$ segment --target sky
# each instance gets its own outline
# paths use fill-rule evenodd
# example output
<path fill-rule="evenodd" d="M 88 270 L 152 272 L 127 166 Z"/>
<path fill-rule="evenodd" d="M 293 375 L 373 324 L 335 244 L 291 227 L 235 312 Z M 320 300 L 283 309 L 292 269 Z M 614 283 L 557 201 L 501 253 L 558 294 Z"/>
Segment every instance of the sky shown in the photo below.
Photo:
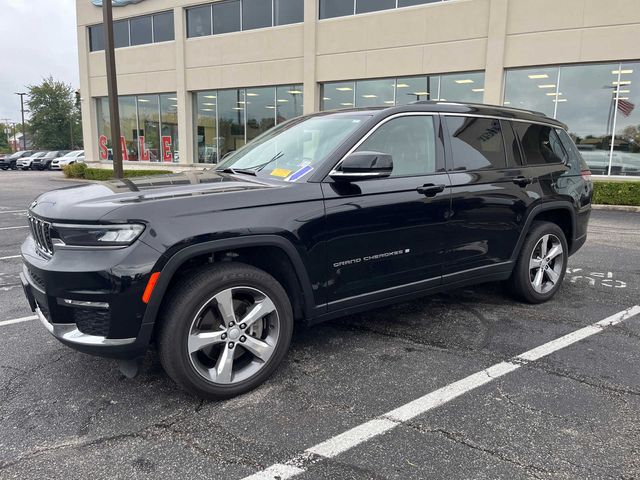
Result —
<path fill-rule="evenodd" d="M 20 122 L 20 98 L 13 92 L 26 92 L 26 86 L 40 83 L 42 79 L 51 75 L 56 79 L 72 85 L 75 89 L 79 88 L 79 74 L 76 32 L 75 0 L 0 0 L 0 122 L 7 120 Z"/>

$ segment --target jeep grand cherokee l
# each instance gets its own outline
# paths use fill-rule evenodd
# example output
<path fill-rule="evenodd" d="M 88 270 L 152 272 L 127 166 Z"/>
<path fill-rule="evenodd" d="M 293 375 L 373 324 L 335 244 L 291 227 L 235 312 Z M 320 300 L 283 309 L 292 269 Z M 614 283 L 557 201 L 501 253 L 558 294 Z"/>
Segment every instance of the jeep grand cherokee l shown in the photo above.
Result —
<path fill-rule="evenodd" d="M 163 368 L 180 386 L 202 397 L 223 398 L 243 393 L 263 382 L 276 369 L 288 350 L 295 320 L 313 323 L 457 287 L 491 281 L 504 281 L 524 302 L 539 303 L 553 298 L 564 278 L 568 257 L 585 243 L 592 193 L 590 173 L 562 123 L 537 113 L 497 107 L 427 102 L 392 108 L 348 110 L 307 115 L 276 126 L 223 160 L 215 169 L 134 180 L 117 180 L 62 189 L 41 195 L 28 209 L 31 233 L 22 246 L 23 269 L 22 280 L 28 300 L 45 327 L 64 344 L 84 352 L 116 358 L 127 375 L 133 375 L 151 342 L 156 345 Z"/>

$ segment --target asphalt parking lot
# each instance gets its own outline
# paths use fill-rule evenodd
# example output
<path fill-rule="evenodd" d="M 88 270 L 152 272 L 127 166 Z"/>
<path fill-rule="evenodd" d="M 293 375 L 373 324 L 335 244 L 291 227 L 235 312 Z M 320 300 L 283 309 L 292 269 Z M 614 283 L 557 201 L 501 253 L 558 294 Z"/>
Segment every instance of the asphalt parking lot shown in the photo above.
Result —
<path fill-rule="evenodd" d="M 570 261 L 564 285 L 552 302 L 535 306 L 521 304 L 507 297 L 499 283 L 467 288 L 315 326 L 296 328 L 291 351 L 282 367 L 265 385 L 246 395 L 223 402 L 203 402 L 184 394 L 166 377 L 153 354 L 148 355 L 143 373 L 133 380 L 125 379 L 112 361 L 83 355 L 61 345 L 35 320 L 6 322 L 31 316 L 19 282 L 19 245 L 26 235 L 25 208 L 42 191 L 69 186 L 52 180 L 59 172 L 0 172 L 0 478 L 141 478 L 242 479 L 267 469 L 259 478 L 339 479 L 512 478 L 640 478 L 640 314 L 628 309 L 640 303 L 640 213 L 593 211 L 588 242 Z M 513 358 L 542 345 L 548 354 L 532 362 Z M 589 327 L 610 316 L 620 322 L 607 328 Z"/>

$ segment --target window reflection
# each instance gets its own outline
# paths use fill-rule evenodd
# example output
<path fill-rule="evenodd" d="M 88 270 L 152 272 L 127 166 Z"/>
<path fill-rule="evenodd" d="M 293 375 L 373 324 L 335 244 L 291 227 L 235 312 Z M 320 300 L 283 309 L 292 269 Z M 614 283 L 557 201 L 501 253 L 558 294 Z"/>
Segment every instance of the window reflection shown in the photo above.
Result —
<path fill-rule="evenodd" d="M 393 105 L 394 103 L 394 95 L 395 81 L 390 79 L 384 79 L 380 80 L 364 80 L 356 82 L 356 107 L 362 107 Z"/>
<path fill-rule="evenodd" d="M 179 161 L 179 142 L 178 131 L 177 108 L 177 98 L 175 94 L 162 94 L 160 97 L 161 123 L 161 150 L 160 161 L 171 161 L 175 162 Z"/>
<path fill-rule="evenodd" d="M 160 120 L 159 99 L 158 95 L 148 95 L 144 96 L 138 96 L 139 139 L 139 143 L 138 147 L 140 160 L 145 161 L 159 161 L 160 157 Z"/>
<path fill-rule="evenodd" d="M 123 96 L 118 99 L 121 135 L 124 139 L 124 146 L 123 159 L 133 161 L 138 161 L 138 128 L 137 123 L 136 100 L 136 96 Z"/>
<path fill-rule="evenodd" d="M 275 118 L 276 113 L 275 104 L 275 90 L 271 87 L 259 88 L 246 89 L 246 113 L 247 117 L 246 126 L 246 134 L 247 142 L 251 140 L 274 126 L 276 121 Z"/>
<path fill-rule="evenodd" d="M 449 101 L 473 103 L 482 103 L 484 95 L 484 72 L 479 72 L 475 73 L 469 73 L 441 75 L 440 80 L 440 87 L 439 100 L 444 101 Z"/>
<path fill-rule="evenodd" d="M 292 85 L 290 86 L 280 86 L 276 88 L 276 101 L 275 105 L 277 114 L 276 117 L 276 122 L 281 123 L 287 120 L 294 118 L 303 114 L 303 85 Z"/>
<path fill-rule="evenodd" d="M 206 5 L 187 9 L 187 36 L 190 38 L 211 35 L 212 31 L 211 18 L 211 5 Z"/>
<path fill-rule="evenodd" d="M 420 76 L 418 77 L 406 77 L 397 79 L 396 102 L 397 105 L 403 105 L 418 101 L 429 100 L 433 98 L 438 98 L 439 86 L 439 78 L 430 76 Z"/>
<path fill-rule="evenodd" d="M 217 95 L 215 91 L 207 91 L 203 92 L 198 92 L 195 96 L 195 103 L 194 107 L 195 117 L 195 128 L 197 156 L 198 163 L 217 163 L 219 138 L 217 134 L 217 121 L 216 117 L 217 99 Z"/>
<path fill-rule="evenodd" d="M 354 99 L 355 89 L 355 82 L 338 82 L 336 83 L 328 83 L 323 85 L 322 110 L 328 110 L 353 107 L 355 103 Z"/>
<path fill-rule="evenodd" d="M 220 159 L 229 152 L 237 150 L 245 144 L 245 123 L 244 119 L 245 101 L 244 89 L 235 89 L 233 90 L 219 90 L 217 93 L 217 105 L 219 136 L 220 136 L 219 153 Z"/>
<path fill-rule="evenodd" d="M 558 84 L 559 68 L 555 67 L 549 67 L 545 68 L 541 68 L 521 70 L 511 70 L 506 73 L 504 105 L 519 108 L 541 112 L 548 116 L 553 117 L 555 109 L 555 96 L 557 92 Z"/>
<path fill-rule="evenodd" d="M 633 63 L 622 63 L 619 74 L 620 79 L 616 90 L 618 95 L 617 104 L 617 115 L 613 156 L 611 164 L 611 174 L 632 175 L 636 176 L 640 174 L 640 62 Z"/>

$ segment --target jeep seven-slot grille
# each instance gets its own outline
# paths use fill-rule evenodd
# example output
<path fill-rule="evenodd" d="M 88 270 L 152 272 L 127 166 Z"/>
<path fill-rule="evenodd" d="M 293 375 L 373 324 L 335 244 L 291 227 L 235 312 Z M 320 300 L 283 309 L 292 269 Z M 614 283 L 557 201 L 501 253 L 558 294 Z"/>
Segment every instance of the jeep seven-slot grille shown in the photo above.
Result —
<path fill-rule="evenodd" d="M 50 223 L 29 215 L 28 219 L 31 233 L 38 248 L 45 253 L 49 255 L 53 255 L 53 246 L 51 238 L 51 223 Z"/>

